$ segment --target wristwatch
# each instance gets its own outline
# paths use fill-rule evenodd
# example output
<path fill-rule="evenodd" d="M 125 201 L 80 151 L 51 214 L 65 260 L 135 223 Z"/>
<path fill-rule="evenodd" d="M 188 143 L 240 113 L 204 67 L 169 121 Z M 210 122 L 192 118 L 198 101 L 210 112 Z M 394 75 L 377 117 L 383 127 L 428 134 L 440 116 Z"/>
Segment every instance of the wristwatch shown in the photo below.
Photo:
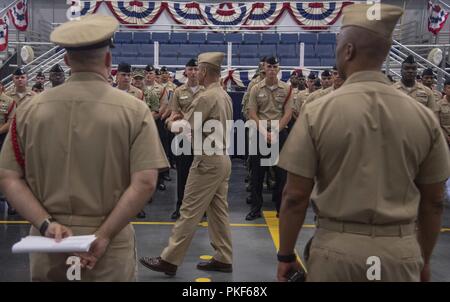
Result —
<path fill-rule="evenodd" d="M 296 259 L 296 254 L 284 255 L 277 254 L 277 258 L 279 262 L 290 263 L 295 261 Z"/>
<path fill-rule="evenodd" d="M 41 225 L 39 229 L 40 234 L 43 236 L 45 236 L 45 234 L 49 226 L 52 222 L 56 222 L 56 220 L 54 218 L 50 217 L 46 219 L 45 219 L 43 223 Z"/>

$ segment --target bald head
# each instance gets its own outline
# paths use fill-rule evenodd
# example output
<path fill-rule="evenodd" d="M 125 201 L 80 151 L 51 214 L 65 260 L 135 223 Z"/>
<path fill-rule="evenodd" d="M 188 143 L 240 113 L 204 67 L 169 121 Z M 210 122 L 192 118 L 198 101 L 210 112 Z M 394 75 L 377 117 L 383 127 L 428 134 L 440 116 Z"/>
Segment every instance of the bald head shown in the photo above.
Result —
<path fill-rule="evenodd" d="M 389 51 L 392 42 L 371 31 L 360 27 L 352 26 L 348 26 L 343 28 L 338 36 L 336 53 L 337 67 L 342 78 L 345 79 L 352 74 L 358 71 L 371 70 L 380 70 L 383 63 Z"/>

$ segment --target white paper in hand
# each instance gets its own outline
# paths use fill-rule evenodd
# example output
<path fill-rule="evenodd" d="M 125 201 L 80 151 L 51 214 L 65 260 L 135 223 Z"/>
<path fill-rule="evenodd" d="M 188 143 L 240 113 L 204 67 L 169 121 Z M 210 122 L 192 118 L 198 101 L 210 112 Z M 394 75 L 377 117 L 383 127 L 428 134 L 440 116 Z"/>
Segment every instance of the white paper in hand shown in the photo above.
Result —
<path fill-rule="evenodd" d="M 28 236 L 22 239 L 17 243 L 13 245 L 12 250 L 13 253 L 30 253 L 34 252 L 55 253 L 63 253 L 84 252 L 88 252 L 92 243 L 96 239 L 95 235 L 87 235 L 83 236 L 73 236 L 62 239 L 59 243 L 54 240 L 56 239 L 39 236 Z"/>

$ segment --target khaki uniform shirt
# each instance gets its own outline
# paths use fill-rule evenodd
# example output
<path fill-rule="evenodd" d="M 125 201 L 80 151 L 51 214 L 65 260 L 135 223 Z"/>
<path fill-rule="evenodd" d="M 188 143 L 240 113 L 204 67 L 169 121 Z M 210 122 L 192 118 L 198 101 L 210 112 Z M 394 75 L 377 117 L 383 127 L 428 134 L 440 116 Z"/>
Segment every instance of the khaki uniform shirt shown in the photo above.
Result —
<path fill-rule="evenodd" d="M 439 100 L 441 100 L 443 96 L 442 93 L 435 89 L 432 89 L 432 90 L 435 100 L 436 104 Z"/>
<path fill-rule="evenodd" d="M 139 100 L 143 100 L 143 94 L 141 90 L 136 87 L 132 85 L 130 85 L 130 87 L 126 92 L 131 95 L 139 99 Z"/>
<path fill-rule="evenodd" d="M 339 89 L 304 107 L 281 152 L 279 166 L 294 174 L 316 180 L 312 196 L 317 206 L 318 216 L 343 221 L 370 224 L 397 224 L 414 222 L 417 218 L 420 193 L 415 183 L 431 184 L 445 181 L 450 175 L 450 164 L 448 148 L 434 114 L 404 94 L 395 89 L 381 72 L 363 71 L 351 75 Z"/>
<path fill-rule="evenodd" d="M 184 114 L 186 114 L 191 106 L 194 99 L 197 95 L 205 90 L 203 86 L 198 86 L 196 91 L 193 94 L 192 90 L 187 84 L 183 84 L 175 90 L 171 100 L 170 103 L 170 109 L 173 111 L 180 112 Z"/>
<path fill-rule="evenodd" d="M 266 79 L 257 84 L 251 89 L 248 108 L 255 111 L 257 115 L 260 120 L 279 120 L 283 117 L 285 105 L 292 107 L 292 98 L 293 100 L 292 92 L 289 97 L 289 92 L 291 88 L 288 84 L 284 82 L 279 80 L 275 89 L 271 90 L 266 84 Z"/>
<path fill-rule="evenodd" d="M 433 92 L 428 88 L 422 84 L 416 82 L 414 86 L 410 88 L 405 86 L 401 81 L 394 83 L 393 87 L 405 93 L 423 105 L 427 107 L 437 114 L 438 108 L 437 103 L 436 105 L 437 100 L 435 100 Z"/>
<path fill-rule="evenodd" d="M 314 92 L 307 97 L 304 103 L 304 104 L 308 104 L 334 91 L 335 91 L 334 86 L 332 86 L 325 89 L 321 89 Z"/>
<path fill-rule="evenodd" d="M 0 96 L 0 126 L 1 126 L 8 122 L 14 115 L 14 111 L 16 107 L 14 100 L 3 93 L 1 93 Z"/>
<path fill-rule="evenodd" d="M 297 114 L 299 114 L 301 109 L 304 104 L 306 100 L 310 95 L 314 93 L 315 92 L 310 93 L 309 90 L 310 89 L 304 89 L 306 90 L 299 91 L 293 96 L 292 107 L 293 111 Z"/>
<path fill-rule="evenodd" d="M 450 104 L 447 99 L 446 96 L 438 101 L 439 112 L 439 120 L 441 127 L 444 131 L 444 133 L 448 136 L 450 136 Z"/>
<path fill-rule="evenodd" d="M 99 74 L 88 72 L 76 72 L 64 84 L 48 90 L 34 97 L 32 102 L 27 102 L 16 110 L 17 130 L 20 149 L 25 160 L 25 179 L 32 192 L 50 214 L 101 217 L 109 215 L 129 185 L 131 176 L 135 172 L 150 169 L 168 168 L 168 163 L 161 145 L 155 123 L 149 110 L 143 102 L 137 102 L 135 98 L 124 92 L 114 88 Z M 16 161 L 12 146 L 10 134 L 7 135 L 0 157 L 0 168 L 21 172 L 21 167 Z"/>
<path fill-rule="evenodd" d="M 18 107 L 19 106 L 24 102 L 29 100 L 34 96 L 37 94 L 30 89 L 32 88 L 27 88 L 25 93 L 20 93 L 16 92 L 16 88 L 6 93 L 6 95 L 10 97 L 16 102 L 16 106 Z"/>
<path fill-rule="evenodd" d="M 258 76 L 251 80 L 243 97 L 241 105 L 242 105 L 242 107 L 241 111 L 243 115 L 247 120 L 248 118 L 248 105 L 250 94 L 251 89 L 257 84 L 263 80 L 259 74 Z"/>
<path fill-rule="evenodd" d="M 194 155 L 209 154 L 204 151 L 220 155 L 225 155 L 227 151 L 227 141 L 231 128 L 227 127 L 227 121 L 233 121 L 233 109 L 231 97 L 222 88 L 219 82 L 210 85 L 201 93 L 196 96 L 189 111 L 185 116 L 185 118 L 190 124 L 193 131 L 192 139 L 193 145 Z M 214 132 L 202 132 L 203 125 L 209 121 L 219 121 L 222 126 L 222 129 L 214 129 Z M 201 145 L 196 143 L 196 133 L 202 133 L 203 150 Z M 195 123 L 194 119 L 196 115 L 201 114 L 202 120 Z"/>

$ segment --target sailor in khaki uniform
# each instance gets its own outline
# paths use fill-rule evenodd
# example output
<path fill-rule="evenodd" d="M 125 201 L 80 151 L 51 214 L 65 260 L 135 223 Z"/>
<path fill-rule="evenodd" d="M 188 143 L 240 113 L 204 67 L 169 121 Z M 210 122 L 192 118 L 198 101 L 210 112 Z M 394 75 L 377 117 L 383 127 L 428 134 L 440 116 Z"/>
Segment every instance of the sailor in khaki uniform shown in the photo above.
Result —
<path fill-rule="evenodd" d="M 228 272 L 232 272 L 232 255 L 231 236 L 229 224 L 227 195 L 231 166 L 230 158 L 227 154 L 227 137 L 229 133 L 226 126 L 226 122 L 233 119 L 231 99 L 220 85 L 220 69 L 224 56 L 223 52 L 201 53 L 198 58 L 199 70 L 199 84 L 205 86 L 205 90 L 194 99 L 191 113 L 185 117 L 194 130 L 192 140 L 200 140 L 205 146 L 194 144 L 194 158 L 187 181 L 185 194 L 180 211 L 181 216 L 175 224 L 168 245 L 163 251 L 160 257 L 155 258 L 143 257 L 139 261 L 148 268 L 155 271 L 162 272 L 168 275 L 175 275 L 177 267 L 181 264 L 198 225 L 206 210 L 208 222 L 208 227 L 211 243 L 216 252 L 210 261 L 198 263 L 197 268 L 201 270 Z M 220 123 L 221 127 L 217 126 L 213 133 L 203 131 L 204 123 L 213 121 Z M 194 117 L 200 113 L 202 119 L 194 124 Z M 202 137 L 196 137 L 197 132 L 202 133 Z M 194 129 L 194 127 L 202 127 L 201 129 Z M 212 145 L 211 139 L 215 142 Z"/>
<path fill-rule="evenodd" d="M 116 78 L 117 82 L 117 88 L 120 90 L 124 91 L 140 100 L 143 100 L 143 92 L 139 89 L 131 85 L 131 64 L 121 62 L 118 66 Z"/>
<path fill-rule="evenodd" d="M 30 100 L 36 94 L 30 89 L 32 88 L 27 87 L 28 81 L 28 77 L 22 68 L 17 68 L 13 74 L 13 78 L 14 88 L 6 93 L 6 95 L 12 98 L 15 102 L 17 107 L 26 101 Z"/>
<path fill-rule="evenodd" d="M 169 79 L 170 75 L 166 66 L 162 66 L 160 70 L 161 74 L 161 85 L 167 93 L 168 99 L 168 103 L 165 107 L 160 109 L 161 120 L 164 125 L 167 121 L 171 114 L 171 110 L 170 103 L 172 99 L 174 91 L 178 87 L 174 83 L 170 82 Z M 174 136 L 168 129 L 164 127 L 160 136 L 168 158 L 172 168 L 175 162 L 175 157 L 173 154 L 170 146 Z M 171 177 L 167 171 L 163 176 L 165 180 L 171 181 Z"/>
<path fill-rule="evenodd" d="M 59 86 L 65 82 L 65 73 L 63 69 L 59 64 L 55 64 L 50 70 L 49 75 L 49 80 L 51 83 L 53 88 L 54 87 Z"/>
<path fill-rule="evenodd" d="M 3 91 L 3 86 L 0 82 L 0 151 L 2 147 L 10 126 L 11 122 L 14 115 L 16 106 L 14 100 L 6 95 Z M 3 200 L 7 202 L 8 207 L 7 211 L 8 215 L 14 215 L 17 213 L 15 209 L 5 200 Z"/>
<path fill-rule="evenodd" d="M 112 16 L 91 15 L 61 25 L 52 32 L 50 41 L 67 49 L 64 62 L 71 67 L 72 75 L 66 83 L 41 93 L 32 100 L 18 107 L 0 157 L 0 188 L 22 216 L 32 224 L 31 235 L 41 235 L 58 239 L 72 235 L 84 235 L 93 234 L 97 237 L 88 253 L 77 254 L 81 259 L 81 281 L 131 281 L 136 279 L 136 245 L 133 227 L 128 223 L 144 206 L 154 191 L 158 168 L 167 168 L 168 164 L 160 144 L 154 121 L 146 105 L 127 93 L 111 87 L 107 82 L 108 72 L 111 67 L 111 38 L 120 25 Z M 67 259 L 70 254 L 56 253 L 34 253 L 30 255 L 31 279 L 37 281 L 67 281 Z"/>
<path fill-rule="evenodd" d="M 260 62 L 258 66 L 257 74 L 250 82 L 244 95 L 241 103 L 242 107 L 241 111 L 243 115 L 246 120 L 249 119 L 248 114 L 248 103 L 251 89 L 257 84 L 264 80 L 265 76 L 265 63 L 266 57 L 263 57 Z"/>
<path fill-rule="evenodd" d="M 324 90 L 330 87 L 332 87 L 333 83 L 333 78 L 332 74 L 328 68 L 321 73 L 321 79 L 322 89 Z"/>
<path fill-rule="evenodd" d="M 436 102 L 440 101 L 443 98 L 442 93 L 437 90 L 434 84 L 435 84 L 435 79 L 433 71 L 431 68 L 426 68 L 422 73 L 422 79 L 421 83 L 432 91 Z"/>
<path fill-rule="evenodd" d="M 186 83 L 175 89 L 173 96 L 170 103 L 171 115 L 167 122 L 167 127 L 170 131 L 172 128 L 172 122 L 183 117 L 188 115 L 193 105 L 193 101 L 198 95 L 204 91 L 204 87 L 198 84 L 198 64 L 196 59 L 190 59 L 185 66 L 185 72 L 187 79 Z M 189 172 L 193 159 L 192 153 L 188 154 L 182 154 L 175 156 L 177 175 L 177 201 L 175 210 L 170 217 L 177 220 L 180 216 L 180 210 L 184 196 L 185 187 Z"/>
<path fill-rule="evenodd" d="M 439 121 L 448 145 L 450 146 L 450 91 L 450 80 L 446 80 L 444 87 L 444 90 L 445 96 L 438 101 L 438 102 L 439 112 L 438 110 Z"/>
<path fill-rule="evenodd" d="M 434 95 L 432 91 L 421 83 L 416 82 L 417 68 L 417 64 L 414 59 L 413 55 L 409 55 L 403 62 L 401 72 L 402 76 L 401 80 L 393 85 L 393 87 L 405 93 L 411 97 L 437 114 L 438 109 Z"/>
<path fill-rule="evenodd" d="M 159 107 L 157 112 L 152 110 L 154 118 L 158 128 L 158 132 L 166 154 L 168 154 L 170 147 L 170 142 L 167 138 L 167 135 L 162 116 L 166 113 L 169 103 L 168 94 L 169 96 L 168 90 L 156 81 L 156 71 L 160 72 L 151 65 L 147 65 L 145 69 L 146 76 L 145 80 L 146 90 L 154 94 L 158 97 L 158 101 Z M 161 171 L 158 180 L 158 184 L 157 188 L 162 191 L 166 190 L 166 186 L 164 183 L 165 180 L 170 180 L 169 171 Z M 154 105 L 154 101 L 152 104 Z"/>
<path fill-rule="evenodd" d="M 266 59 L 266 77 L 264 80 L 253 87 L 250 93 L 249 108 L 249 117 L 257 123 L 258 127 L 258 144 L 259 146 L 259 139 L 264 139 L 265 143 L 282 147 L 287 136 L 287 127 L 292 115 L 292 87 L 278 79 L 279 65 L 278 61 L 274 56 Z M 258 146 L 257 154 L 250 155 L 250 159 L 252 168 L 251 174 L 252 182 L 252 198 L 251 211 L 246 215 L 246 220 L 253 220 L 261 217 L 261 210 L 263 203 L 262 191 L 263 187 L 264 173 L 268 167 L 261 164 L 261 159 L 271 157 L 268 155 L 262 155 L 261 151 Z M 284 186 L 286 178 L 286 172 L 278 167 L 274 167 L 275 177 L 275 185 L 272 195 L 272 200 L 275 204 L 278 213 L 280 207 L 282 190 Z M 273 129 L 271 126 L 272 121 L 277 121 L 279 129 Z M 260 125 L 260 121 L 267 121 L 267 128 Z"/>
<path fill-rule="evenodd" d="M 299 93 L 295 94 L 293 99 L 292 106 L 293 117 L 296 119 L 298 118 L 300 111 L 301 108 L 304 103 L 308 97 L 310 95 L 316 91 L 314 84 L 317 78 L 315 73 L 314 72 L 310 72 L 308 76 L 308 79 L 306 83 L 306 89 L 298 92 Z"/>
<path fill-rule="evenodd" d="M 337 67 L 345 83 L 341 88 L 305 106 L 280 155 L 279 165 L 289 171 L 280 216 L 280 249 L 278 255 L 278 280 L 285 281 L 292 270 L 301 269 L 294 253 L 295 242 L 304 221 L 311 193 L 316 206 L 317 228 L 309 252 L 307 281 L 411 281 L 428 280 L 430 258 L 439 233 L 443 205 L 441 199 L 444 181 L 450 176 L 450 165 L 448 149 L 433 113 L 393 87 L 380 70 L 392 44 L 392 31 L 403 12 L 400 7 L 380 4 L 381 20 L 368 20 L 367 15 L 373 5 L 355 4 L 344 8 L 342 26 L 337 44 Z"/>
<path fill-rule="evenodd" d="M 342 86 L 344 82 L 342 78 L 341 79 L 338 73 L 335 69 L 336 74 L 333 74 L 333 82 L 332 86 L 325 89 L 321 89 L 314 92 L 308 96 L 304 102 L 304 105 L 308 104 L 338 89 Z"/>
<path fill-rule="evenodd" d="M 293 113 L 292 117 L 293 117 L 290 123 L 290 129 L 293 124 L 298 116 L 298 112 L 300 111 L 302 104 L 303 106 L 303 102 L 299 102 L 299 94 L 306 89 L 306 83 L 305 78 L 301 69 L 295 69 L 291 74 L 290 80 L 289 81 L 291 85 L 292 89 L 292 95 Z"/>

